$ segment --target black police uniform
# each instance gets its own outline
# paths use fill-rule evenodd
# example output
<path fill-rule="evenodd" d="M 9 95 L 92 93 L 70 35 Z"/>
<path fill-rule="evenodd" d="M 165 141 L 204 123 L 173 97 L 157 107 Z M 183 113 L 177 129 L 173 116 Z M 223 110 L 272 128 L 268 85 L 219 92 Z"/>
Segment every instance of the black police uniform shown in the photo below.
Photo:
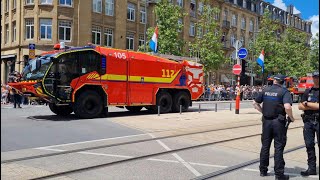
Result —
<path fill-rule="evenodd" d="M 308 170 L 306 171 L 301 172 L 301 175 L 303 175 L 307 176 L 312 174 L 316 174 L 316 161 L 315 140 L 315 134 L 317 134 L 317 140 L 319 143 L 319 114 L 318 110 L 305 110 L 303 116 L 302 114 L 304 124 L 304 128 L 303 132 L 306 149 L 308 157 Z M 319 103 L 319 88 L 315 88 L 313 87 L 310 89 L 306 89 L 301 99 L 301 102 L 307 101 L 308 102 L 315 102 Z M 319 144 L 318 142 L 318 146 L 319 148 Z"/>
<path fill-rule="evenodd" d="M 262 141 L 262 146 L 260 154 L 260 164 L 259 168 L 262 176 L 267 175 L 268 167 L 269 164 L 270 148 L 272 140 L 274 139 L 275 154 L 274 158 L 275 164 L 274 169 L 276 177 L 280 179 L 286 179 L 284 172 L 285 162 L 283 158 L 283 153 L 287 138 L 286 136 L 287 132 L 286 123 L 284 104 L 287 103 L 292 104 L 292 99 L 289 91 L 285 88 L 278 84 L 274 84 L 271 86 L 267 87 L 259 94 L 255 100 L 258 103 L 263 103 L 262 111 L 263 115 L 263 125 L 261 141 Z M 284 80 L 284 76 L 279 76 L 280 80 Z"/>

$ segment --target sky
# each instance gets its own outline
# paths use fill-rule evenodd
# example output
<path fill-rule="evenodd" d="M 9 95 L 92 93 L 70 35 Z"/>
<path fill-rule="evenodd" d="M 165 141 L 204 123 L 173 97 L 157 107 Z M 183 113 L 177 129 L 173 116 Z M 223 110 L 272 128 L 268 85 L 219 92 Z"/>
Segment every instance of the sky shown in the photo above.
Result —
<path fill-rule="evenodd" d="M 301 17 L 305 20 L 309 20 L 312 21 L 312 25 L 311 29 L 313 36 L 318 32 L 319 34 L 319 0 L 265 0 L 263 1 L 269 2 L 279 8 L 286 10 L 286 7 L 291 4 L 294 5 L 294 14 L 299 13 L 301 13 Z"/>

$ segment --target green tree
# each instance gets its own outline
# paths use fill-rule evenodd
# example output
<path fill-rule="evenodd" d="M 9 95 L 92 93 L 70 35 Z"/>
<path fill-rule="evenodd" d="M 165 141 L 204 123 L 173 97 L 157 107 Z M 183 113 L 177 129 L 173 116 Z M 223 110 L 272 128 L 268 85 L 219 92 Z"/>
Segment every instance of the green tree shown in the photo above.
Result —
<path fill-rule="evenodd" d="M 281 37 L 281 43 L 279 47 L 279 56 L 282 60 L 277 65 L 279 74 L 280 73 L 285 74 L 289 76 L 295 76 L 297 77 L 304 76 L 311 70 L 310 61 L 308 57 L 310 50 L 310 49 L 306 44 L 307 35 L 305 33 L 301 32 L 298 31 L 291 27 L 287 27 Z"/>
<path fill-rule="evenodd" d="M 316 35 L 313 39 L 312 37 L 311 45 L 310 58 L 311 67 L 313 71 L 318 70 L 319 70 L 319 60 L 318 62 L 319 58 L 319 33 L 316 33 Z"/>
<path fill-rule="evenodd" d="M 179 35 L 182 30 L 183 25 L 178 23 L 179 19 L 183 19 L 184 14 L 180 6 L 174 5 L 167 0 L 160 0 L 156 5 L 155 10 L 156 20 L 158 28 L 158 53 L 163 54 L 170 54 L 179 56 L 183 54 L 182 50 L 183 50 L 184 43 L 179 36 Z M 150 27 L 147 31 L 147 36 L 146 43 L 147 46 L 146 51 L 152 51 L 149 47 L 149 42 L 154 32 L 155 27 Z M 138 51 L 144 51 L 144 46 L 140 46 Z"/>
<path fill-rule="evenodd" d="M 219 22 L 215 19 L 215 15 L 219 13 L 219 9 L 213 8 L 209 5 L 206 4 L 210 1 L 205 1 L 202 14 L 196 24 L 197 31 L 197 35 L 194 41 L 189 43 L 190 47 L 194 53 L 195 51 L 200 58 L 200 63 L 204 65 L 204 71 L 211 70 L 217 70 L 220 66 L 226 62 L 226 57 L 225 59 L 224 53 L 222 49 L 221 37 L 221 33 L 219 29 Z"/>
<path fill-rule="evenodd" d="M 279 57 L 279 49 L 280 43 L 278 40 L 276 31 L 281 27 L 271 19 L 270 16 L 271 15 L 268 9 L 265 9 L 265 13 L 264 14 L 261 18 L 260 26 L 258 32 L 253 32 L 257 33 L 256 38 L 250 48 L 251 52 L 253 52 L 255 58 L 259 57 L 260 54 L 263 49 L 265 53 L 264 65 L 265 67 L 264 69 L 266 73 L 275 72 L 279 72 L 278 65 L 280 63 L 284 60 Z M 256 68 L 258 69 L 257 73 L 261 72 L 261 68 Z"/>

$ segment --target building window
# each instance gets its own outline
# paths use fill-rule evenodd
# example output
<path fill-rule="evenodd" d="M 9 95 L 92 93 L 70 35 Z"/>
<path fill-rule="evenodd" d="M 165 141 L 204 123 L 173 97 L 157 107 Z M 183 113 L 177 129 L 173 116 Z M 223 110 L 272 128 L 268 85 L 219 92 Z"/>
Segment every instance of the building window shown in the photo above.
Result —
<path fill-rule="evenodd" d="M 204 7 L 203 2 L 199 2 L 198 7 L 199 5 L 198 9 L 198 13 L 201 14 L 203 13 L 203 5 Z"/>
<path fill-rule="evenodd" d="M 241 22 L 241 29 L 245 30 L 246 28 L 246 22 L 244 17 L 242 17 Z"/>
<path fill-rule="evenodd" d="M 220 16 L 219 17 L 219 12 L 215 12 L 214 14 L 214 18 L 217 22 L 218 21 Z"/>
<path fill-rule="evenodd" d="M 95 0 L 91 1 L 93 2 L 93 12 L 100 13 L 102 12 L 102 0 Z"/>
<path fill-rule="evenodd" d="M 224 10 L 224 14 L 222 15 L 225 17 L 223 17 L 226 22 L 227 20 L 228 14 L 228 10 Z"/>
<path fill-rule="evenodd" d="M 41 4 L 52 4 L 52 0 L 41 0 Z"/>
<path fill-rule="evenodd" d="M 126 40 L 126 49 L 130 50 L 134 50 L 134 34 L 131 33 L 127 33 Z"/>
<path fill-rule="evenodd" d="M 109 16 L 113 16 L 114 14 L 114 0 L 105 0 L 105 14 Z"/>
<path fill-rule="evenodd" d="M 101 43 L 101 27 L 95 26 L 93 26 L 92 29 L 92 43 L 98 45 L 102 44 Z"/>
<path fill-rule="evenodd" d="M 195 34 L 195 26 L 193 22 L 190 22 L 190 26 L 189 33 L 190 36 L 194 36 Z"/>
<path fill-rule="evenodd" d="M 34 0 L 25 0 L 25 4 L 27 5 L 31 5 L 34 4 Z"/>
<path fill-rule="evenodd" d="M 249 31 L 252 32 L 254 31 L 253 21 L 251 20 L 250 19 L 249 26 Z"/>
<path fill-rule="evenodd" d="M 193 17 L 195 17 L 196 5 L 196 1 L 195 0 L 191 0 L 190 5 L 190 15 Z"/>
<path fill-rule="evenodd" d="M 65 6 L 72 6 L 72 0 L 59 0 L 59 4 Z"/>
<path fill-rule="evenodd" d="M 198 38 L 202 38 L 203 32 L 203 31 L 202 27 L 198 27 L 197 30 L 197 34 Z"/>
<path fill-rule="evenodd" d="M 183 0 L 177 0 L 177 4 L 178 6 L 183 7 Z"/>
<path fill-rule="evenodd" d="M 140 23 L 141 23 L 145 24 L 146 22 L 146 16 L 145 7 L 140 7 Z"/>
<path fill-rule="evenodd" d="M 243 36 L 241 36 L 240 39 L 240 41 L 243 47 L 245 46 L 245 40 Z"/>
<path fill-rule="evenodd" d="M 230 41 L 230 45 L 233 46 L 235 44 L 236 40 L 236 36 L 233 34 L 231 34 Z"/>
<path fill-rule="evenodd" d="M 16 34 L 17 36 L 16 26 L 16 22 L 13 22 L 12 26 L 13 28 L 12 41 L 12 42 L 16 42 L 16 36 L 17 38 Z"/>
<path fill-rule="evenodd" d="M 52 37 L 52 19 L 40 19 L 40 37 L 41 39 L 45 39 L 50 40 Z"/>
<path fill-rule="evenodd" d="M 135 21 L 135 5 L 131 3 L 128 3 L 127 12 L 127 19 L 131 21 Z"/>
<path fill-rule="evenodd" d="M 141 46 L 145 44 L 144 40 L 144 36 L 145 35 L 141 34 L 139 36 L 139 46 Z"/>
<path fill-rule="evenodd" d="M 29 40 L 34 38 L 34 20 L 32 19 L 26 19 L 25 22 L 26 28 L 25 33 L 26 31 L 26 39 Z"/>
<path fill-rule="evenodd" d="M 6 45 L 9 41 L 9 25 L 7 25 L 9 24 L 5 25 L 6 31 L 5 43 Z"/>
<path fill-rule="evenodd" d="M 243 8 L 247 8 L 247 4 L 246 0 L 243 0 Z"/>
<path fill-rule="evenodd" d="M 16 9 L 16 0 L 13 0 L 13 9 Z"/>
<path fill-rule="evenodd" d="M 108 47 L 112 47 L 113 45 L 113 30 L 109 28 L 106 28 L 104 31 L 104 45 Z"/>
<path fill-rule="evenodd" d="M 9 10 L 9 5 L 10 1 L 8 0 L 6 0 L 6 7 L 5 12 L 8 12 Z"/>
<path fill-rule="evenodd" d="M 59 40 L 66 41 L 71 41 L 71 21 L 59 21 Z"/>
<path fill-rule="evenodd" d="M 232 14 L 232 18 L 231 25 L 236 27 L 237 25 L 237 15 L 236 14 Z"/>

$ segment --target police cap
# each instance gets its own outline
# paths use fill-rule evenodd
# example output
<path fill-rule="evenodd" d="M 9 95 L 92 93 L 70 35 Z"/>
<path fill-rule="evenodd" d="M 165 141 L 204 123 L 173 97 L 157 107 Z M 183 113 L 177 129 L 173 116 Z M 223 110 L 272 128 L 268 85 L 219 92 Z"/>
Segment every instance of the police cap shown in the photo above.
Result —
<path fill-rule="evenodd" d="M 280 81 L 284 81 L 286 77 L 285 75 L 279 74 L 277 75 L 276 76 L 275 74 L 274 79 Z"/>
<path fill-rule="evenodd" d="M 312 76 L 315 77 L 319 77 L 319 73 L 320 72 L 316 71 L 312 73 Z"/>

